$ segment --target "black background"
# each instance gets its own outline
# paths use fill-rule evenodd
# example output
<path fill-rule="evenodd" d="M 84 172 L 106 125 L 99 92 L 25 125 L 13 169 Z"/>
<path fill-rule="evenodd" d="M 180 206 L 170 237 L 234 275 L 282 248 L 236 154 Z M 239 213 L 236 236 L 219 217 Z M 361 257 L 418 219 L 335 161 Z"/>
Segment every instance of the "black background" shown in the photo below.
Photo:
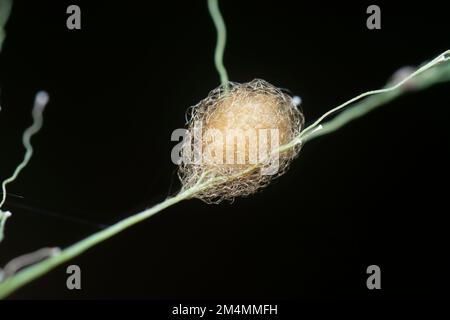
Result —
<path fill-rule="evenodd" d="M 449 84 L 442 84 L 425 91 L 405 95 L 335 133 L 307 143 L 288 173 L 261 193 L 230 203 L 207 205 L 198 200 L 185 201 L 124 232 L 12 294 L 12 299 L 147 298 L 189 299 L 193 298 L 232 299 L 363 298 L 448 297 L 448 179 L 448 126 L 450 101 Z M 65 247 L 105 226 L 157 203 L 180 188 L 170 156 L 172 130 L 184 126 L 184 112 L 220 83 L 213 62 L 216 35 L 205 1 L 132 2 L 114 1 L 20 1 L 15 2 L 0 60 L 1 110 L 0 117 L 0 179 L 9 176 L 24 154 L 20 136 L 31 120 L 29 115 L 36 90 L 46 89 L 52 98 L 45 113 L 45 126 L 34 140 L 36 152 L 29 166 L 8 191 L 25 198 L 10 197 L 6 207 L 15 215 L 8 221 L 5 241 L 1 244 L 0 263 L 44 246 Z M 419 64 L 450 48 L 450 24 L 444 2 L 378 2 L 382 12 L 382 30 L 371 31 L 366 28 L 366 7 L 372 3 L 272 1 L 220 1 L 228 32 L 225 61 L 231 80 L 243 83 L 259 77 L 302 97 L 305 116 L 308 123 L 336 105 L 364 91 L 382 87 L 393 72 L 402 66 Z M 74 32 L 66 29 L 66 7 L 71 4 L 81 5 L 83 29 Z M 67 291 L 65 268 L 72 263 L 82 268 L 82 291 Z M 374 263 L 382 267 L 382 290 L 370 292 L 366 287 L 366 267 Z"/>

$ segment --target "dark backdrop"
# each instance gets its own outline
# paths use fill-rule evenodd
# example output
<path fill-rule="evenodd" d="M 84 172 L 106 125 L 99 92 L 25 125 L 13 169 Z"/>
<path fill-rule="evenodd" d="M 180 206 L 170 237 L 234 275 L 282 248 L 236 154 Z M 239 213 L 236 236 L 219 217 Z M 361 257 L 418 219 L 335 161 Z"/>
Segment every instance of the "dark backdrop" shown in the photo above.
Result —
<path fill-rule="evenodd" d="M 448 297 L 448 177 L 449 84 L 442 84 L 425 91 L 406 95 L 336 132 L 308 143 L 288 173 L 261 193 L 230 203 L 209 206 L 197 200 L 183 202 L 124 232 L 18 291 L 11 298 L 229 298 Z M 220 82 L 212 60 L 216 36 L 205 1 L 156 2 L 92 1 L 19 1 L 15 3 L 7 30 L 8 34 L 0 60 L 1 110 L 0 117 L 0 178 L 8 176 L 24 155 L 20 140 L 24 128 L 29 125 L 33 97 L 37 90 L 46 89 L 52 98 L 45 113 L 45 127 L 34 140 L 36 152 L 29 166 L 8 191 L 24 198 L 10 197 L 7 206 L 15 215 L 8 222 L 6 239 L 1 245 L 0 264 L 20 254 L 45 246 L 65 247 L 107 225 L 161 201 L 180 187 L 170 157 L 172 130 L 183 126 L 185 109 L 199 101 Z M 304 114 L 309 122 L 334 106 L 366 90 L 382 87 L 394 71 L 405 65 L 416 65 L 450 48 L 448 12 L 441 1 L 381 3 L 383 29 L 371 32 L 365 27 L 368 3 L 273 1 L 220 1 L 229 33 L 225 61 L 231 80 L 242 83 L 259 77 L 302 97 Z M 65 268 L 72 263 L 82 267 L 82 291 L 67 291 Z M 366 290 L 366 268 L 373 263 L 382 267 L 382 291 Z M 66 30 L 66 7 L 71 4 L 81 5 L 82 31 Z"/>

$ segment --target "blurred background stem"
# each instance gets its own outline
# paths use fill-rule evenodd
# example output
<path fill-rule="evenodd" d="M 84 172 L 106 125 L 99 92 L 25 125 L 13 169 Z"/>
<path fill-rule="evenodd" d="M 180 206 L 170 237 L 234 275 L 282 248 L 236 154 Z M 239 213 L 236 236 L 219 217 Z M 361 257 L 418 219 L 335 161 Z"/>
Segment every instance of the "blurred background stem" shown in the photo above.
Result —
<path fill-rule="evenodd" d="M 12 1 L 10 0 L 0 0 L 0 50 L 1 50 L 3 42 L 5 38 L 6 34 L 4 28 L 9 17 L 12 5 Z"/>

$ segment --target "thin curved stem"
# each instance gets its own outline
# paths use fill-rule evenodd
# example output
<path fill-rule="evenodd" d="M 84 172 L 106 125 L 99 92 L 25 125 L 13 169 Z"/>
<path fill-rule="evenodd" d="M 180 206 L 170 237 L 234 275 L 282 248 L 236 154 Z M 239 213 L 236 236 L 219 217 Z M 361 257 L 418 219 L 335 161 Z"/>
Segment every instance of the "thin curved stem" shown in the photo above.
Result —
<path fill-rule="evenodd" d="M 226 42 L 226 27 L 218 5 L 218 0 L 208 0 L 208 8 L 216 29 L 217 33 L 217 39 L 214 58 L 216 68 L 219 74 L 221 81 L 222 86 L 226 87 L 227 89 L 229 80 L 227 72 L 223 63 L 223 59 Z"/>
<path fill-rule="evenodd" d="M 447 50 L 439 55 L 435 58 L 418 69 L 394 85 L 381 89 L 365 92 L 349 100 L 330 110 L 317 119 L 316 121 L 301 132 L 298 138 L 299 140 L 303 139 L 306 140 L 323 120 L 333 114 L 341 110 L 347 106 L 365 97 L 394 92 L 396 90 L 412 79 L 422 74 L 426 71 L 430 69 L 443 62 L 450 60 L 450 50 Z M 314 132 L 317 136 L 323 134 L 325 128 L 328 133 L 332 126 L 338 123 L 332 123 L 334 124 L 323 125 L 321 130 Z M 358 109 L 354 115 L 356 116 L 366 114 L 364 113 Z M 348 120 L 354 119 L 351 114 L 347 113 Z M 370 111 L 368 107 L 363 111 Z M 341 118 L 340 121 L 345 120 L 345 118 Z"/>
<path fill-rule="evenodd" d="M 31 139 L 41 128 L 43 123 L 43 119 L 42 115 L 45 107 L 48 102 L 48 94 L 42 91 L 36 95 L 33 109 L 32 113 L 33 119 L 33 123 L 24 133 L 22 139 L 23 144 L 26 150 L 26 152 L 22 162 L 17 166 L 11 177 L 10 177 L 3 181 L 1 186 L 2 192 L 2 197 L 0 203 L 0 210 L 5 203 L 6 197 L 6 186 L 10 183 L 14 181 L 20 173 L 27 165 L 33 154 L 33 148 L 31 144 Z"/>
<path fill-rule="evenodd" d="M 26 151 L 25 155 L 21 163 L 17 166 L 12 175 L 12 176 L 3 181 L 1 185 L 0 216 L 0 242 L 2 242 L 4 238 L 4 230 L 6 221 L 12 214 L 8 211 L 3 211 L 1 210 L 6 200 L 7 193 L 6 190 L 6 186 L 17 178 L 20 173 L 27 165 L 31 158 L 33 154 L 33 148 L 31 144 L 31 138 L 41 129 L 43 121 L 42 115 L 45 107 L 48 102 L 48 94 L 42 91 L 37 94 L 35 98 L 34 106 L 32 111 L 33 121 L 32 125 L 27 129 L 25 131 L 22 138 L 22 141 Z"/>
<path fill-rule="evenodd" d="M 313 139 L 333 132 L 341 128 L 350 122 L 365 115 L 380 106 L 386 104 L 407 92 L 411 89 L 400 87 L 392 91 L 385 93 L 368 97 L 357 103 L 350 108 L 343 111 L 332 119 L 322 124 L 322 128 L 315 132 L 311 132 L 307 139 L 309 141 Z M 423 90 L 432 85 L 442 82 L 450 81 L 450 63 L 431 69 L 427 72 L 418 76 L 412 84 L 412 90 L 417 91 Z"/>

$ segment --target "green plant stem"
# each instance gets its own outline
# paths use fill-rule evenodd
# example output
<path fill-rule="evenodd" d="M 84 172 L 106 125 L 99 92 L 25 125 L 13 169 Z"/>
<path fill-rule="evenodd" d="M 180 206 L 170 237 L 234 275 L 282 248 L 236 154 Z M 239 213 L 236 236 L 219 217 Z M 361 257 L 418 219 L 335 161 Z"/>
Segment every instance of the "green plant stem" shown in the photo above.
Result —
<path fill-rule="evenodd" d="M 4 27 L 9 17 L 12 5 L 12 2 L 9 0 L 0 0 L 0 50 L 1 52 L 3 42 L 5 38 L 6 32 L 5 34 Z M 10 213 L 1 211 L 1 204 L 0 207 L 0 241 L 1 243 L 4 237 L 4 229 L 6 222 L 7 219 L 10 215 Z M 1 110 L 1 105 L 0 107 L 0 112 Z M 2 197 L 4 196 L 2 193 Z"/>
<path fill-rule="evenodd" d="M 435 84 L 450 81 L 450 63 L 445 64 L 431 69 L 415 78 L 410 85 L 411 89 L 404 87 L 400 87 L 392 91 L 368 97 L 359 102 L 354 104 L 351 108 L 346 109 L 332 119 L 322 125 L 321 129 L 314 132 L 308 137 L 308 141 L 313 139 L 333 132 L 341 128 L 350 122 L 365 115 L 380 106 L 388 103 L 405 93 L 423 90 Z"/>
<path fill-rule="evenodd" d="M 208 8 L 216 29 L 217 33 L 217 39 L 214 58 L 216 68 L 219 74 L 222 86 L 226 87 L 227 89 L 229 80 L 227 72 L 223 63 L 224 52 L 226 43 L 226 27 L 222 16 L 219 9 L 218 0 L 208 0 Z"/>
<path fill-rule="evenodd" d="M 4 237 L 4 230 L 7 219 L 10 217 L 11 213 L 6 211 L 7 212 L 0 210 L 0 243 L 3 241 Z M 0 280 L 1 282 L 1 278 Z"/>
<path fill-rule="evenodd" d="M 3 42 L 5 38 L 6 34 L 4 30 L 4 27 L 9 17 L 12 5 L 12 1 L 10 0 L 0 0 L 0 50 L 1 50 Z"/>
<path fill-rule="evenodd" d="M 184 191 L 175 196 L 164 201 L 144 211 L 129 217 L 123 220 L 72 245 L 51 257 L 44 260 L 24 269 L 13 276 L 5 279 L 3 282 L 0 282 L 0 299 L 6 297 L 17 289 L 35 279 L 47 273 L 54 268 L 63 263 L 81 254 L 90 248 L 108 239 L 126 229 L 154 215 L 164 209 L 192 196 L 196 192 L 206 185 L 202 185 L 195 188 Z"/>
<path fill-rule="evenodd" d="M 47 273 L 59 265 L 81 254 L 90 248 L 114 236 L 120 232 L 154 215 L 160 211 L 173 205 L 181 201 L 192 197 L 197 193 L 208 187 L 213 183 L 220 183 L 220 179 L 199 184 L 190 189 L 184 190 L 175 197 L 169 198 L 151 208 L 127 218 L 109 227 L 86 238 L 63 250 L 58 254 L 35 264 L 0 282 L 0 298 L 4 298 L 19 288 L 33 280 Z M 310 139 L 324 134 L 333 132 L 352 120 L 363 115 L 400 95 L 407 91 L 403 90 L 396 90 L 376 95 L 363 100 L 328 122 L 324 124 L 322 129 L 314 132 L 308 137 Z M 423 89 L 436 83 L 450 80 L 450 68 L 449 64 L 445 64 L 436 67 L 419 77 L 415 78 L 414 84 L 416 88 Z M 359 110 L 360 106 L 364 109 Z"/>
<path fill-rule="evenodd" d="M 43 112 L 48 99 L 46 93 L 41 92 L 36 95 L 34 106 L 32 112 L 33 122 L 31 126 L 23 132 L 22 142 L 26 150 L 24 157 L 21 163 L 17 166 L 12 175 L 12 176 L 3 181 L 1 185 L 1 190 L 2 194 L 0 202 L 0 209 L 2 208 L 6 200 L 6 186 L 15 180 L 21 172 L 28 164 L 33 154 L 33 147 L 31 143 L 31 138 L 42 128 L 43 120 Z M 40 101 L 39 96 L 45 95 L 45 101 Z"/>
<path fill-rule="evenodd" d="M 41 91 L 36 94 L 34 105 L 32 112 L 33 122 L 31 126 L 26 129 L 22 137 L 22 141 L 24 146 L 26 150 L 24 157 L 22 161 L 15 169 L 12 175 L 1 183 L 0 212 L 0 244 L 4 238 L 4 230 L 6 221 L 11 215 L 11 213 L 7 211 L 6 212 L 1 210 L 5 203 L 7 194 L 6 191 L 6 186 L 10 183 L 16 180 L 18 176 L 21 172 L 28 164 L 33 154 L 33 147 L 31 143 L 31 138 L 41 129 L 43 122 L 43 112 L 46 105 L 48 101 L 48 94 Z"/>
<path fill-rule="evenodd" d="M 417 82 L 423 74 L 438 65 L 450 60 L 450 50 L 447 50 L 422 66 L 399 81 L 382 89 L 367 91 L 347 101 L 328 111 L 320 117 L 312 124 L 303 130 L 299 135 L 298 140 L 307 140 L 313 133 L 317 135 L 322 130 L 317 130 L 320 125 L 320 129 L 327 129 L 327 132 L 332 132 L 333 128 L 340 128 L 335 124 L 320 124 L 323 120 L 350 105 L 366 97 L 376 97 L 382 94 L 391 94 L 401 88 L 405 88 L 404 85 L 413 79 Z M 340 119 L 348 121 L 353 119 L 370 111 L 372 109 L 367 107 L 360 109 L 345 114 L 346 117 Z M 428 74 L 426 78 L 430 78 L 430 74 Z M 345 122 L 341 123 L 345 125 Z"/>

